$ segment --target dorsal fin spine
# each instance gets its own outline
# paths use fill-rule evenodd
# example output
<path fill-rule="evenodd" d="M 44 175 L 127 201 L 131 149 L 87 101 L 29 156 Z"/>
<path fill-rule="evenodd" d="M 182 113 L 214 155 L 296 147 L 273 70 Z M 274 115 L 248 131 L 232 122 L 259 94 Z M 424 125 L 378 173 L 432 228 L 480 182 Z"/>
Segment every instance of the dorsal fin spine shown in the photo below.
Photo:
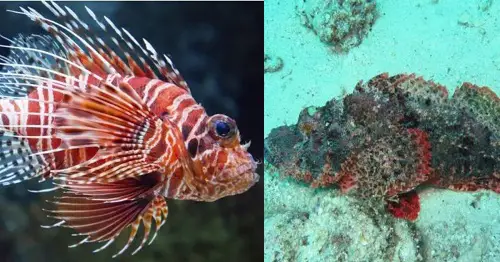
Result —
<path fill-rule="evenodd" d="M 28 15 L 32 17 L 36 20 L 37 18 L 42 24 L 47 26 L 43 27 L 50 33 L 49 27 L 55 31 L 51 32 L 56 35 L 60 35 L 64 36 L 66 41 L 70 43 L 74 44 L 74 48 L 81 49 L 67 34 L 57 28 L 60 28 L 70 33 L 74 37 L 80 41 L 90 52 L 97 52 L 87 41 L 67 27 L 55 21 L 48 19 L 44 17 L 35 10 L 29 7 L 28 8 L 31 12 L 31 13 L 24 9 L 25 15 Z M 102 62 L 104 66 L 104 70 L 109 74 L 116 73 L 116 72 L 106 60 L 101 56 L 98 53 L 97 56 Z M 49 24 L 55 25 L 57 26 L 49 26 Z M 22 6 L 20 10 L 23 10 Z"/>

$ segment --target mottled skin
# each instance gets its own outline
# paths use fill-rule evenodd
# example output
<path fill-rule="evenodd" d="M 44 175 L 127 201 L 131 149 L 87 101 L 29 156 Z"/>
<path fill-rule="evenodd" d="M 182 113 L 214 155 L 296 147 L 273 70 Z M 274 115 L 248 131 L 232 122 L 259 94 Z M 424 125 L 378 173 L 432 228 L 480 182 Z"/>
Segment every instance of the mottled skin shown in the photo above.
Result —
<path fill-rule="evenodd" d="M 303 109 L 297 124 L 273 129 L 265 141 L 265 159 L 283 174 L 316 186 L 337 185 L 344 192 L 350 192 L 364 198 L 377 197 L 390 201 L 388 208 L 395 216 L 414 220 L 419 211 L 417 194 L 405 194 L 424 184 L 453 189 L 471 191 L 485 188 L 500 194 L 500 103 L 498 97 L 486 87 L 481 88 L 467 83 L 457 89 L 453 97 L 449 99 L 447 89 L 430 81 L 403 74 L 390 77 L 386 74 L 380 74 L 364 84 L 360 82 L 353 93 L 339 99 L 332 99 L 323 107 Z M 399 207 L 397 203 L 400 197 L 409 198 L 399 203 L 408 205 L 413 208 Z M 407 208 L 413 214 L 408 215 L 401 212 Z"/>

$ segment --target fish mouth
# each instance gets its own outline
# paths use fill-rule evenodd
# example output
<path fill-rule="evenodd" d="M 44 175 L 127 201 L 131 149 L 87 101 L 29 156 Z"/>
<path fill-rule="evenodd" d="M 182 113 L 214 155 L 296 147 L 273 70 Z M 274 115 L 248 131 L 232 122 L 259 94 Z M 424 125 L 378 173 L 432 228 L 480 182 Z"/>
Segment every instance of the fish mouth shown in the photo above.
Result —
<path fill-rule="evenodd" d="M 256 184 L 258 181 L 259 183 L 260 177 L 257 173 L 253 173 L 254 177 L 253 180 L 253 184 Z"/>
<path fill-rule="evenodd" d="M 253 163 L 249 163 L 247 164 L 243 164 L 237 167 L 236 172 L 238 175 L 242 175 L 249 172 L 254 173 L 255 169 L 256 169 L 256 165 Z"/>
<path fill-rule="evenodd" d="M 257 167 L 257 163 L 254 161 L 251 162 L 246 164 L 243 164 L 237 167 L 236 172 L 239 176 L 247 175 L 251 175 L 252 177 L 252 185 L 258 182 L 260 178 L 260 177 L 255 171 Z"/>

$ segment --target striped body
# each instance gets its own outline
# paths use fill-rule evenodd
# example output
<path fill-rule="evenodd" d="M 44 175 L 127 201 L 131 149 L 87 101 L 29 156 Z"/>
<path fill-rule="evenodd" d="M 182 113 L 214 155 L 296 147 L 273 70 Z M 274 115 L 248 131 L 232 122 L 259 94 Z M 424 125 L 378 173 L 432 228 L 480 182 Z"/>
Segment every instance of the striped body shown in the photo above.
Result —
<path fill-rule="evenodd" d="M 35 35 L 8 40 L 12 51 L 9 57 L 0 56 L 0 65 L 4 66 L 0 74 L 0 103 L 0 168 L 0 184 L 7 185 L 37 177 L 52 181 L 56 187 L 39 192 L 59 190 L 63 195 L 54 202 L 56 209 L 47 211 L 58 222 L 49 227 L 65 226 L 75 229 L 84 239 L 73 246 L 88 242 L 107 242 L 97 252 L 109 246 L 124 229 L 131 228 L 127 244 L 114 256 L 124 252 L 134 240 L 140 225 L 144 226 L 142 241 L 132 255 L 144 246 L 154 225 L 155 231 L 151 242 L 169 214 L 165 198 L 211 202 L 224 197 L 245 192 L 257 182 L 259 177 L 255 172 L 257 163 L 247 151 L 250 143 L 242 144 L 235 121 L 222 114 L 208 116 L 203 107 L 194 100 L 187 84 L 168 56 L 160 56 L 145 38 L 143 46 L 125 29 L 118 29 L 106 16 L 102 22 L 88 7 L 87 12 L 99 30 L 110 35 L 108 42 L 95 35 L 88 23 L 83 21 L 70 9 L 53 2 L 43 2 L 57 20 L 50 20 L 30 7 L 11 12 L 27 16 L 51 35 L 47 36 Z"/>
<path fill-rule="evenodd" d="M 168 115 L 172 122 L 182 131 L 184 144 L 188 148 L 192 141 L 198 141 L 196 136 L 206 135 L 205 123 L 207 116 L 203 107 L 195 101 L 188 91 L 173 84 L 143 77 L 123 77 L 119 75 L 109 75 L 105 81 L 109 83 L 117 83 L 122 81 L 131 85 L 146 104 L 159 116 L 164 116 Z M 63 98 L 63 94 L 50 88 L 46 89 L 41 87 L 35 89 L 29 94 L 28 99 L 0 99 L 0 126 L 14 126 L 7 129 L 21 135 L 32 136 L 42 136 L 37 138 L 28 138 L 29 145 L 33 153 L 56 149 L 61 145 L 61 140 L 54 136 L 54 129 L 48 128 L 28 127 L 32 125 L 52 124 L 54 120 L 51 115 L 56 111 L 57 105 Z M 97 148 L 80 148 L 72 150 L 65 150 L 42 155 L 41 159 L 45 164 L 50 163 L 50 168 L 67 168 L 92 158 L 97 153 Z M 182 194 L 189 194 L 186 187 L 181 188 L 182 183 L 182 171 L 178 171 L 175 175 L 170 175 L 165 178 L 165 196 L 172 198 L 188 198 Z M 176 165 L 176 159 L 169 159 L 170 165 Z M 99 84 L 95 79 L 86 79 L 93 84 Z M 55 162 L 47 161 L 51 159 Z"/>

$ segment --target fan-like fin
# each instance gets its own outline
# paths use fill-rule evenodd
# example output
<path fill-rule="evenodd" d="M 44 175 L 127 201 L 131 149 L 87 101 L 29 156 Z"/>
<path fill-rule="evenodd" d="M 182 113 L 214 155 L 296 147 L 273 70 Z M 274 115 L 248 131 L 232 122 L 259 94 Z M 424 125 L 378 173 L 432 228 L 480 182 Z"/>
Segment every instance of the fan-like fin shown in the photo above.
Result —
<path fill-rule="evenodd" d="M 64 181 L 61 183 L 56 183 L 57 186 L 75 195 L 84 195 L 91 198 L 93 200 L 111 202 L 127 200 L 132 200 L 152 193 L 152 191 L 162 179 L 161 173 L 156 172 L 152 172 L 136 178 L 130 178 L 108 183 L 79 183 L 80 180 L 85 180 L 88 178 L 76 178 L 71 181 Z"/>
<path fill-rule="evenodd" d="M 144 226 L 144 236 L 134 254 L 142 247 L 148 239 L 153 240 L 156 234 L 166 219 L 168 212 L 167 204 L 163 196 L 157 196 L 153 193 L 158 187 L 161 177 L 154 173 L 144 176 L 142 180 L 132 179 L 126 179 L 115 183 L 101 184 L 88 184 L 84 187 L 74 184 L 69 184 L 62 186 L 66 191 L 63 195 L 52 202 L 58 207 L 54 210 L 48 210 L 49 216 L 59 220 L 56 226 L 68 227 L 77 231 L 84 239 L 71 247 L 90 242 L 107 242 L 102 246 L 94 251 L 97 252 L 105 248 L 114 241 L 125 228 L 130 227 L 130 233 L 127 243 L 115 256 L 126 251 L 133 241 L 141 224 Z M 155 223 L 155 235 L 150 239 L 150 235 L 153 219 Z M 135 191 L 135 197 L 130 196 Z M 144 179 L 149 180 L 144 183 Z"/>
<path fill-rule="evenodd" d="M 398 195 L 395 200 L 387 200 L 386 205 L 387 210 L 391 213 L 394 217 L 408 220 L 411 221 L 417 220 L 420 209 L 420 203 L 418 193 L 414 190 Z"/>
<path fill-rule="evenodd" d="M 169 153 L 169 148 L 176 145 L 168 145 L 166 137 L 173 136 L 173 141 L 182 141 L 182 134 L 168 121 L 163 121 L 148 109 L 136 92 L 127 82 L 120 82 L 118 86 L 105 85 L 100 87 L 90 85 L 86 91 L 75 90 L 68 93 L 60 104 L 55 114 L 54 127 L 57 136 L 62 141 L 59 149 L 93 146 L 99 149 L 92 159 L 65 169 L 53 170 L 55 178 L 68 181 L 73 180 L 78 183 L 108 183 L 130 177 L 136 177 L 159 170 L 163 166 L 162 162 Z M 182 150 L 183 143 L 179 143 L 179 151 L 187 154 L 185 148 Z M 76 178 L 85 178 L 84 180 Z"/>

